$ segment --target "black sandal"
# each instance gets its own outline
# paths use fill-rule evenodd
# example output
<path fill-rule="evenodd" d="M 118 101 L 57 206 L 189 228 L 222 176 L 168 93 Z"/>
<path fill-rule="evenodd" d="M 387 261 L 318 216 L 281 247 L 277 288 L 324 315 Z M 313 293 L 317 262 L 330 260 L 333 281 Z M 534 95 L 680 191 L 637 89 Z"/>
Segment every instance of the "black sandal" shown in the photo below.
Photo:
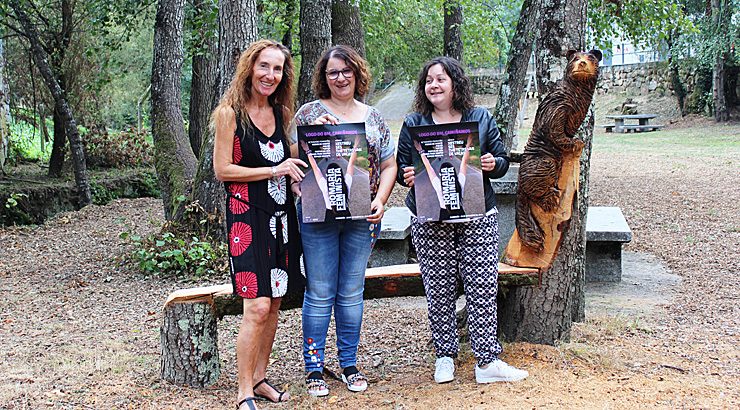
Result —
<path fill-rule="evenodd" d="M 354 366 L 349 366 L 342 370 L 342 380 L 346 385 L 348 389 L 352 392 L 361 392 L 367 390 L 368 386 L 368 381 L 367 377 Z M 359 381 L 363 381 L 366 383 L 360 386 L 354 384 Z"/>
<path fill-rule="evenodd" d="M 257 409 L 254 403 L 255 399 L 255 397 L 247 397 L 237 403 L 237 410 L 241 409 L 242 404 L 247 404 L 249 410 L 257 410 Z"/>
<path fill-rule="evenodd" d="M 313 371 L 308 375 L 306 379 L 307 393 L 312 396 L 317 397 L 323 397 L 329 395 L 329 385 L 324 381 L 322 373 L 318 371 Z"/>
<path fill-rule="evenodd" d="M 284 402 L 283 397 L 286 392 L 280 390 L 273 385 L 265 378 L 253 386 L 253 391 L 255 391 L 260 385 L 265 384 L 279 394 L 278 400 L 276 401 L 267 396 L 254 392 L 254 397 L 260 399 L 276 403 Z"/>

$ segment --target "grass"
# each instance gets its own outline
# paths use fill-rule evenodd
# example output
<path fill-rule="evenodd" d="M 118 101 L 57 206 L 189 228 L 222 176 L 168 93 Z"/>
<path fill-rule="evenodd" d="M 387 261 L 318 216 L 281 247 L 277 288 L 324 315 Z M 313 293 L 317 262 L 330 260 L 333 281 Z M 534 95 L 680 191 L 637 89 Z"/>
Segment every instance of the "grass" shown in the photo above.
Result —
<path fill-rule="evenodd" d="M 656 132 L 620 134 L 608 133 L 595 133 L 593 147 L 594 152 L 618 153 L 627 151 L 662 156 L 669 158 L 690 158 L 698 156 L 720 159 L 726 161 L 726 165 L 737 165 L 737 160 L 740 156 L 740 125 L 716 125 L 707 127 L 698 127 L 662 130 Z M 690 166 L 689 162 L 684 166 Z"/>

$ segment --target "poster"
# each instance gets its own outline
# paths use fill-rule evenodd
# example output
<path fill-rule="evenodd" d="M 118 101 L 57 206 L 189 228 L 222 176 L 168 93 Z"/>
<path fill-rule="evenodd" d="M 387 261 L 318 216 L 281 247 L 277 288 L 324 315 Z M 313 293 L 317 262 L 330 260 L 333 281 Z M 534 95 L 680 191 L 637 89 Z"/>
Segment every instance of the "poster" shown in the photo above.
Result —
<path fill-rule="evenodd" d="M 306 175 L 300 184 L 303 219 L 304 224 L 334 220 L 364 219 L 371 214 L 370 169 L 364 123 L 347 123 L 336 125 L 310 125 L 298 127 L 299 158 L 309 165 L 304 171 Z"/>
<path fill-rule="evenodd" d="M 465 221 L 485 216 L 485 197 L 483 189 L 483 178 L 480 161 L 480 147 L 477 122 L 456 123 L 409 127 L 415 153 L 413 153 L 415 173 L 414 189 L 416 198 L 417 216 L 419 222 L 438 221 Z"/>

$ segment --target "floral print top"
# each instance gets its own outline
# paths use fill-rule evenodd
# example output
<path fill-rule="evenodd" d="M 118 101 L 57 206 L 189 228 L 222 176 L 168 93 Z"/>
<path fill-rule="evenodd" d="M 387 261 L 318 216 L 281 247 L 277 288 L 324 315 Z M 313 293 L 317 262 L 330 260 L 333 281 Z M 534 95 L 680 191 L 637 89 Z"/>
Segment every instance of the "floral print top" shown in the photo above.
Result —
<path fill-rule="evenodd" d="M 380 163 L 392 157 L 395 151 L 395 146 L 392 139 L 389 127 L 378 110 L 372 106 L 368 106 L 367 114 L 365 120 L 365 125 L 366 137 L 368 145 L 368 159 L 370 162 L 370 186 L 372 197 L 374 198 L 378 190 L 380 179 Z M 344 122 L 341 117 L 335 114 L 319 100 L 316 100 L 305 104 L 298 110 L 294 118 L 296 126 L 309 125 L 322 115 L 329 114 Z M 290 136 L 291 143 L 297 143 L 297 131 L 294 125 Z"/>

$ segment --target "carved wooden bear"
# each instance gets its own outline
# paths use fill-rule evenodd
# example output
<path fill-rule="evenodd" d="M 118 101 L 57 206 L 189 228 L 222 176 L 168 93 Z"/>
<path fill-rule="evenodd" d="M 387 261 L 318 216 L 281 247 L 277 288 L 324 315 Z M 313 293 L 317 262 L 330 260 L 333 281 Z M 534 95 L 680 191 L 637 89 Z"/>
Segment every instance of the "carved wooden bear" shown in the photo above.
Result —
<path fill-rule="evenodd" d="M 532 206 L 537 205 L 546 213 L 555 212 L 559 205 L 561 193 L 558 187 L 558 180 L 564 154 L 579 151 L 583 148 L 585 142 L 574 137 L 585 118 L 591 103 L 597 80 L 602 53 L 597 49 L 585 53 L 572 50 L 567 53 L 568 62 L 563 79 L 557 84 L 555 89 L 542 100 L 537 111 L 531 134 L 525 148 L 520 165 L 516 212 L 517 230 L 523 244 L 537 251 L 543 251 L 544 239 L 543 231 L 532 212 Z"/>

